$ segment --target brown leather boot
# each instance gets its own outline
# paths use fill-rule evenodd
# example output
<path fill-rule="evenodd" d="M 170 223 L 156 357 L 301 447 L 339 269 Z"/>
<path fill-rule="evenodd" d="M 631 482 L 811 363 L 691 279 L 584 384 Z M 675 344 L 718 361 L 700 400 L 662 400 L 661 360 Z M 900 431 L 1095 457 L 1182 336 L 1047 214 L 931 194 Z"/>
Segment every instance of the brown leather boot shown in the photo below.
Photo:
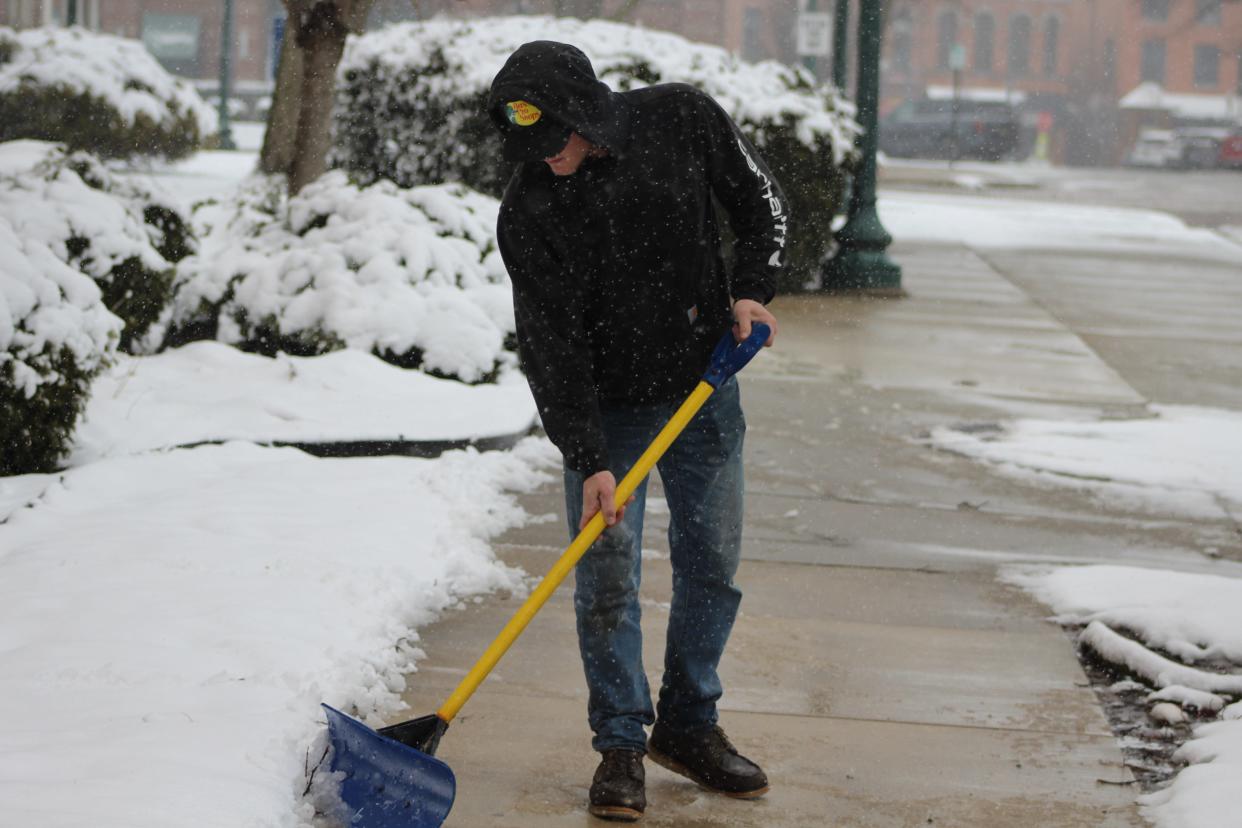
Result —
<path fill-rule="evenodd" d="M 705 788 L 739 799 L 755 799 L 768 792 L 769 784 L 765 773 L 753 762 L 738 753 L 719 726 L 714 725 L 687 731 L 674 730 L 657 722 L 648 741 L 648 754 L 654 762 L 688 778 Z"/>
<path fill-rule="evenodd" d="M 646 806 L 645 789 L 645 773 L 643 765 L 643 754 L 637 750 L 614 749 L 602 751 L 602 760 L 597 769 L 590 790 L 590 803 L 589 812 L 594 816 L 609 820 L 633 822 L 642 818 Z"/>

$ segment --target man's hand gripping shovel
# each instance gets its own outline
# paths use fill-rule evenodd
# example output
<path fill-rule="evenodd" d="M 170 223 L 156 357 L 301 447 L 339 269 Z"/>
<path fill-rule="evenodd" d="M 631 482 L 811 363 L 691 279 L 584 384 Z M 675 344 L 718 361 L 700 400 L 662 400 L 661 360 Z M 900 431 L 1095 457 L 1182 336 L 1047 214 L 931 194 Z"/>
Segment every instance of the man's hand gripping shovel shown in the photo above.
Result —
<path fill-rule="evenodd" d="M 455 778 L 449 766 L 434 757 L 439 742 L 454 717 L 605 528 L 604 516 L 598 512 L 586 525 L 440 708 L 433 714 L 375 730 L 325 704 L 332 750 L 331 771 L 345 774 L 339 795 L 350 816 L 350 828 L 435 828 L 442 824 L 453 805 L 456 789 Z M 742 369 L 765 344 L 771 332 L 766 324 L 755 323 L 747 339 L 738 344 L 728 332 L 716 348 L 703 379 L 617 486 L 614 502 L 624 505 L 717 387 Z"/>

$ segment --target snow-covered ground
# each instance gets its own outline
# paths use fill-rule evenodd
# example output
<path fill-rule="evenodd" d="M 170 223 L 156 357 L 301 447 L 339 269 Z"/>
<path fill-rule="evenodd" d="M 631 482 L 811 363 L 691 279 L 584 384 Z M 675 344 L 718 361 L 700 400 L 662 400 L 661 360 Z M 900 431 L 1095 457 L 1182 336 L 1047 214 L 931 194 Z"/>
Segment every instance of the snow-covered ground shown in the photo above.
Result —
<path fill-rule="evenodd" d="M 312 809 L 301 797 L 307 751 L 323 730 L 320 701 L 372 719 L 399 718 L 400 693 L 419 656 L 417 630 L 445 611 L 491 590 L 524 590 L 522 574 L 496 561 L 487 540 L 526 518 L 512 496 L 542 482 L 559 457 L 547 441 L 530 438 L 508 452 L 453 451 L 433 460 L 403 458 L 325 459 L 254 443 L 388 439 L 453 440 L 523 433 L 535 419 L 534 405 L 522 376 L 509 372 L 495 384 L 471 386 L 393 367 L 362 351 L 342 351 L 315 358 L 263 358 L 204 341 L 154 356 L 123 357 L 97 381 L 66 472 L 0 478 L 0 795 L 6 822 L 50 828 L 105 824 L 137 827 L 307 825 Z M 243 127 L 237 136 L 247 151 L 202 153 L 184 162 L 144 170 L 183 204 L 228 195 L 253 169 L 261 135 Z M 205 441 L 233 441 L 177 449 Z"/>
<path fill-rule="evenodd" d="M 1065 421 L 1059 420 L 1021 419 L 1006 423 L 999 433 L 967 433 L 942 426 L 932 432 L 933 445 L 982 461 L 1007 476 L 1039 483 L 1078 488 L 1114 505 L 1156 514 L 1213 519 L 1242 519 L 1242 412 L 1197 407 L 1152 405 L 1150 419 Z"/>
<path fill-rule="evenodd" d="M 308 748 L 322 730 L 320 701 L 376 718 L 396 713 L 403 677 L 419 658 L 417 629 L 465 598 L 495 589 L 521 589 L 521 574 L 496 562 L 487 540 L 525 517 L 508 493 L 531 488 L 543 479 L 540 469 L 556 455 L 545 440 L 533 439 L 511 452 L 454 452 L 433 460 L 399 458 L 317 459 L 298 451 L 240 443 L 109 458 L 38 480 L 37 505 L 15 511 L 0 529 L 0 790 L 6 823 L 56 828 L 286 825 L 310 816 L 296 789 Z"/>
<path fill-rule="evenodd" d="M 260 443 L 304 443 L 397 440 L 422 441 L 454 441 L 509 436 L 527 431 L 537 420 L 534 402 L 524 377 L 511 371 L 497 383 L 473 386 L 395 367 L 364 351 L 343 350 L 312 358 L 281 356 L 275 359 L 248 354 L 218 342 L 198 342 L 153 356 L 118 358 L 117 364 L 97 380 L 70 459 L 73 466 L 105 457 L 214 441 L 243 440 Z"/>

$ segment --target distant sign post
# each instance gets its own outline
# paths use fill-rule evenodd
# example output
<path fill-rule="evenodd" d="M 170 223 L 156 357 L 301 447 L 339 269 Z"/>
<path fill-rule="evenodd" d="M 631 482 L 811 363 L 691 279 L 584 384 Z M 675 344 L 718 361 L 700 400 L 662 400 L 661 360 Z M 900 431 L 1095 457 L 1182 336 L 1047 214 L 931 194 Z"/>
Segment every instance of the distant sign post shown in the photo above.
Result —
<path fill-rule="evenodd" d="M 826 12 L 808 11 L 802 11 L 798 19 L 798 27 L 797 50 L 799 55 L 805 57 L 827 57 L 831 53 L 832 33 L 832 15 Z"/>
<path fill-rule="evenodd" d="M 817 0 L 806 0 L 806 7 L 800 11 L 797 22 L 796 39 L 797 54 L 803 58 L 804 64 L 812 73 L 816 73 L 817 65 L 817 58 L 828 56 L 830 49 L 832 22 L 829 14 L 817 11 Z"/>
<path fill-rule="evenodd" d="M 950 164 L 958 160 L 960 155 L 959 140 L 960 139 L 958 126 L 960 109 L 960 89 L 961 73 L 966 65 L 966 50 L 964 45 L 957 43 L 952 46 L 949 55 L 949 65 L 952 71 L 953 85 L 951 119 L 951 134 L 952 154 L 950 160 Z"/>

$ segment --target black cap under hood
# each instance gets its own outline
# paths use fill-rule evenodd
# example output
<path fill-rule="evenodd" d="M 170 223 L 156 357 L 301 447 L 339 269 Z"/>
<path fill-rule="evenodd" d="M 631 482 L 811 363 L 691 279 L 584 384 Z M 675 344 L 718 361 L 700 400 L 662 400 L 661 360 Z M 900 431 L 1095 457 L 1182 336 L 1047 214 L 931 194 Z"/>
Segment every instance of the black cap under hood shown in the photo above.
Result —
<path fill-rule="evenodd" d="M 569 44 L 550 41 L 534 41 L 520 46 L 509 58 L 493 80 L 488 105 L 488 114 L 502 134 L 505 156 L 510 160 L 538 160 L 553 155 L 565 145 L 571 131 L 578 133 L 592 143 L 618 155 L 624 151 L 629 132 L 629 107 L 622 97 L 597 78 L 589 59 L 580 49 Z M 541 112 L 538 123 L 522 126 L 510 120 L 506 106 L 514 101 L 532 104 Z"/>

